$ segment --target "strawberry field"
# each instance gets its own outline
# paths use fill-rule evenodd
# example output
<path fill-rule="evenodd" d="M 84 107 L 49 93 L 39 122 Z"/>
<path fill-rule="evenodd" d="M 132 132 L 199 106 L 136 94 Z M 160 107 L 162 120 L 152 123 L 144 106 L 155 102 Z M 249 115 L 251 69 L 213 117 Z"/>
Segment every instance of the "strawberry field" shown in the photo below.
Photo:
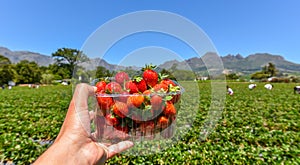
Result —
<path fill-rule="evenodd" d="M 55 138 L 58 133 L 64 119 L 72 93 L 71 88 L 62 86 L 55 86 L 51 87 L 41 87 L 36 89 L 25 87 L 15 87 L 10 90 L 6 89 L 0 91 L 0 146 L 0 161 L 11 161 L 17 164 L 28 164 L 32 162 L 48 147 L 48 143 Z"/>
<path fill-rule="evenodd" d="M 293 94 L 293 87 L 297 84 L 286 84 L 282 83 L 274 84 L 274 89 L 269 91 L 263 88 L 264 83 L 258 83 L 254 90 L 248 90 L 248 83 L 227 83 L 234 91 L 234 95 L 230 96 L 226 96 L 225 106 L 220 119 L 214 131 L 205 139 L 199 139 L 202 126 L 210 107 L 211 101 L 211 88 L 210 83 L 199 83 L 200 93 L 200 107 L 195 111 L 192 105 L 190 107 L 196 117 L 189 132 L 183 136 L 169 148 L 160 153 L 150 155 L 138 156 L 119 155 L 108 161 L 107 164 L 282 164 L 300 164 L 300 94 Z M 45 150 L 49 147 L 49 143 L 54 140 L 64 119 L 72 93 L 71 87 L 59 86 L 49 86 L 36 89 L 32 89 L 25 87 L 16 87 L 11 90 L 0 90 L 0 161 L 6 162 L 11 161 L 17 164 L 30 164 Z M 183 87 L 188 88 L 190 82 L 186 82 Z M 189 99 L 194 100 L 193 95 Z"/>

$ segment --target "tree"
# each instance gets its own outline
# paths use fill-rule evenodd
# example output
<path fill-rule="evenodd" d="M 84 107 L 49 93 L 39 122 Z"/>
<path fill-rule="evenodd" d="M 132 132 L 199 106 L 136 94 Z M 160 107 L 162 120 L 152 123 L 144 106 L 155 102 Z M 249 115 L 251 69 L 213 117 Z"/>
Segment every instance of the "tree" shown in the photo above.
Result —
<path fill-rule="evenodd" d="M 240 76 L 235 73 L 231 73 L 227 75 L 226 74 L 226 79 L 231 80 L 235 80 L 239 79 Z"/>
<path fill-rule="evenodd" d="M 40 82 L 41 78 L 41 72 L 37 63 L 33 62 L 30 62 L 26 60 L 23 60 L 16 64 L 16 71 L 18 75 L 17 79 L 17 83 L 35 83 Z"/>
<path fill-rule="evenodd" d="M 259 71 L 261 72 L 256 72 L 251 75 L 251 79 L 261 80 L 262 79 L 268 78 L 269 74 L 263 73 L 265 72 Z"/>
<path fill-rule="evenodd" d="M 81 62 L 87 61 L 87 56 L 85 55 L 80 51 L 76 49 L 66 48 L 61 48 L 56 51 L 57 52 L 52 53 L 52 57 L 55 59 L 57 65 L 60 67 L 66 68 L 69 72 L 69 77 L 72 77 L 75 67 Z"/>
<path fill-rule="evenodd" d="M 270 77 L 274 77 L 277 73 L 277 70 L 274 64 L 273 63 L 269 63 L 267 67 L 267 70 L 270 75 Z"/>
<path fill-rule="evenodd" d="M 11 62 L 8 58 L 1 55 L 0 56 L 0 84 L 1 86 L 8 83 L 10 81 L 14 80 L 14 79 L 16 75 L 15 71 L 12 65 L 11 66 Z"/>
<path fill-rule="evenodd" d="M 16 77 L 16 73 L 12 65 L 6 64 L 4 64 L 0 66 L 0 84 L 1 86 L 5 84 L 8 84 L 9 81 L 14 81 L 15 77 Z"/>
<path fill-rule="evenodd" d="M 40 70 L 42 74 L 47 73 L 51 72 L 49 70 L 49 65 L 48 67 L 46 66 L 39 66 L 39 70 Z"/>
<path fill-rule="evenodd" d="M 88 72 L 82 67 L 77 67 L 76 70 L 76 74 L 74 74 L 72 75 L 81 82 L 83 82 L 88 83 L 92 77 L 90 76 L 89 72 Z"/>
<path fill-rule="evenodd" d="M 54 75 L 49 73 L 45 73 L 41 75 L 41 83 L 46 84 L 51 84 L 54 78 Z"/>
<path fill-rule="evenodd" d="M 110 77 L 114 74 L 108 70 L 104 67 L 102 66 L 98 66 L 96 70 L 96 78 L 109 77 Z"/>
<path fill-rule="evenodd" d="M 11 62 L 8 58 L 3 56 L 4 55 L 0 55 L 0 66 L 8 64 L 11 64 Z"/>
<path fill-rule="evenodd" d="M 251 79 L 262 79 L 267 78 L 274 77 L 277 73 L 278 72 L 274 64 L 270 62 L 269 64 L 268 62 L 268 65 L 263 66 L 261 71 L 253 73 L 251 76 Z"/>
<path fill-rule="evenodd" d="M 56 80 L 67 79 L 71 78 L 71 74 L 72 75 L 70 71 L 71 70 L 69 70 L 65 67 L 61 67 L 57 64 L 56 63 L 54 64 L 49 65 L 48 70 L 48 72 L 53 74 L 54 75 L 54 79 Z"/>

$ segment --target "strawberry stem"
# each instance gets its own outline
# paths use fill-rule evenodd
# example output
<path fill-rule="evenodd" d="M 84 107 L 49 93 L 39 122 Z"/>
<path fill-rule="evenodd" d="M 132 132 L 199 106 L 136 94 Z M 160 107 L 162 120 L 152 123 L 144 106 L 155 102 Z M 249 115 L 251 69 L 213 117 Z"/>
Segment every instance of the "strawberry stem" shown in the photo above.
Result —
<path fill-rule="evenodd" d="M 156 68 L 158 66 L 150 64 L 148 66 L 147 63 L 143 69 L 142 67 L 142 71 L 148 70 L 152 70 Z"/>

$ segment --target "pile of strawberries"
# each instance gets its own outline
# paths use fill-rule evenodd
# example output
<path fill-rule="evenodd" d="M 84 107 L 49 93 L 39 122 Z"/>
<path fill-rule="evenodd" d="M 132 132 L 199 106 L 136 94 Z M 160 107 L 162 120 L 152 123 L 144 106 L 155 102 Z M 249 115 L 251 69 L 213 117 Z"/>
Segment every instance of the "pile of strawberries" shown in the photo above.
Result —
<path fill-rule="evenodd" d="M 181 88 L 177 83 L 177 82 L 159 74 L 154 70 L 155 66 L 150 65 L 146 65 L 146 67 L 142 69 L 142 74 L 131 78 L 129 76 L 126 72 L 122 71 L 116 73 L 113 79 L 109 81 L 103 80 L 99 81 L 96 85 L 97 88 L 96 95 L 99 106 L 102 113 L 106 119 L 106 124 L 112 126 L 116 129 L 132 135 L 145 136 L 160 132 L 167 128 L 175 120 L 177 112 L 175 104 L 180 100 L 181 92 Z"/>

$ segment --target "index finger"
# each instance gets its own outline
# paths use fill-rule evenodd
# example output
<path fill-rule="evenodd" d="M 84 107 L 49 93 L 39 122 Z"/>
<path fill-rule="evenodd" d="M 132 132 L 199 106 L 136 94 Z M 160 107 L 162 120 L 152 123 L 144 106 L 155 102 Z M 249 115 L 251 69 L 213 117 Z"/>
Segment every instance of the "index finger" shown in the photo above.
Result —
<path fill-rule="evenodd" d="M 89 96 L 90 96 L 94 95 L 97 88 L 93 86 L 91 86 L 87 84 L 81 83 L 82 84 L 78 84 L 75 89 L 72 100 L 74 101 L 75 106 L 77 110 L 87 110 L 88 106 L 88 102 L 87 101 Z"/>

